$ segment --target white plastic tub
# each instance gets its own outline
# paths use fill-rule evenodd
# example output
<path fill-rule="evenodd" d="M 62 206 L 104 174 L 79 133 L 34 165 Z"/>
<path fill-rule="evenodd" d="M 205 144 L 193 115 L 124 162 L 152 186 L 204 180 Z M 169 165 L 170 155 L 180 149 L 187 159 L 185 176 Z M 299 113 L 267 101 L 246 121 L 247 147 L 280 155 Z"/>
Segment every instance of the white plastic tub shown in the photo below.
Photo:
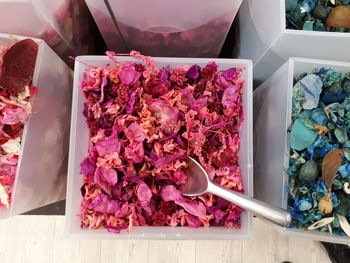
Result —
<path fill-rule="evenodd" d="M 146 55 L 157 56 L 184 57 L 217 57 L 221 49 L 227 34 L 241 4 L 243 0 L 179 0 L 175 1 L 163 0 L 147 0 L 149 1 L 137 0 L 128 1 L 122 0 L 85 0 L 88 5 L 103 36 L 109 48 L 119 47 L 115 51 L 121 53 L 125 49 L 129 51 L 135 49 Z"/>
<path fill-rule="evenodd" d="M 288 184 L 288 175 L 284 172 L 284 168 L 289 166 L 289 150 L 290 150 L 288 129 L 291 123 L 293 78 L 297 77 L 301 74 L 305 72 L 311 73 L 314 68 L 329 67 L 336 71 L 350 72 L 350 63 L 320 60 L 297 58 L 291 58 L 277 71 L 273 75 L 254 91 L 254 181 L 254 191 L 256 198 L 286 209 L 288 200 L 288 193 L 285 188 Z M 328 242 L 350 244 L 350 238 L 346 237 L 332 236 L 327 233 L 322 233 L 315 231 L 306 231 L 302 229 L 295 229 L 285 228 L 275 225 L 275 226 L 281 233 L 289 235 L 294 235 L 315 240 Z"/>
<path fill-rule="evenodd" d="M 260 83 L 266 79 L 291 57 L 298 57 L 345 61 L 350 61 L 350 54 L 349 50 L 350 42 L 350 33 L 323 32 L 296 30 L 286 29 L 285 8 L 285 0 L 278 0 L 274 1 L 268 0 L 245 0 L 242 4 L 239 15 L 240 27 L 240 46 L 239 57 L 252 59 L 254 64 L 254 80 Z"/>
<path fill-rule="evenodd" d="M 230 229 L 222 227 L 216 227 L 192 229 L 185 227 L 134 227 L 130 233 L 123 232 L 120 234 L 111 233 L 104 229 L 95 230 L 81 229 L 78 214 L 80 210 L 80 203 L 82 199 L 80 189 L 83 183 L 83 177 L 80 173 L 80 162 L 83 160 L 87 153 L 89 131 L 82 113 L 85 99 L 79 85 L 83 73 L 86 68 L 85 65 L 76 61 L 75 66 L 72 111 L 70 149 L 68 171 L 67 199 L 66 204 L 66 236 L 72 238 L 92 238 L 139 239 L 247 239 L 251 237 L 252 219 L 252 213 L 243 213 L 241 217 L 241 229 Z M 240 166 L 245 190 L 248 195 L 252 196 L 253 181 L 252 168 L 252 72 L 251 61 L 247 60 L 221 59 L 203 59 L 159 58 L 155 58 L 157 66 L 161 67 L 169 65 L 173 67 L 196 64 L 200 66 L 204 66 L 210 61 L 214 61 L 219 65 L 219 69 L 227 69 L 233 67 L 247 67 L 242 75 L 247 81 L 243 94 L 243 101 L 244 119 L 243 126 L 241 134 Z M 103 66 L 107 63 L 111 63 L 107 57 L 103 56 L 81 56 L 78 60 L 89 65 L 98 66 Z M 121 62 L 136 61 L 129 57 L 117 57 Z"/>
<path fill-rule="evenodd" d="M 32 85 L 38 87 L 38 94 L 33 96 L 32 107 L 32 114 L 24 127 L 19 158 L 14 185 L 12 203 L 9 209 L 5 208 L 0 208 L 0 218 L 4 218 L 22 213 L 64 199 L 65 195 L 69 130 L 71 103 L 70 105 L 71 95 L 72 72 L 68 67 L 48 46 L 43 40 L 37 39 L 33 39 L 39 46 Z M 0 34 L 0 42 L 10 42 L 9 35 L 4 34 Z M 21 40 L 26 37 L 15 36 L 11 35 L 17 39 Z"/>

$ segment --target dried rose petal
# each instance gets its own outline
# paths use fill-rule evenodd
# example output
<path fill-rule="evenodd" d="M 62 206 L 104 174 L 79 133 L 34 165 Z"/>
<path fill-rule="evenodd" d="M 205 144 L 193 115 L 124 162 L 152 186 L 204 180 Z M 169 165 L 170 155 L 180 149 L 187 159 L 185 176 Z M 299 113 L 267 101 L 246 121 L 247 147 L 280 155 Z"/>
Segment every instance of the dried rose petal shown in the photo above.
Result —
<path fill-rule="evenodd" d="M 227 80 L 232 80 L 236 78 L 237 77 L 237 73 L 236 68 L 232 68 L 227 70 L 223 73 L 224 78 Z"/>
<path fill-rule="evenodd" d="M 142 73 L 136 70 L 133 64 L 126 64 L 119 73 L 119 77 L 122 83 L 126 85 L 132 85 L 138 80 Z"/>
<path fill-rule="evenodd" d="M 197 80 L 199 78 L 200 72 L 200 67 L 197 65 L 193 65 L 192 68 L 191 66 L 187 72 L 186 77 L 189 78 L 194 79 L 192 80 Z"/>

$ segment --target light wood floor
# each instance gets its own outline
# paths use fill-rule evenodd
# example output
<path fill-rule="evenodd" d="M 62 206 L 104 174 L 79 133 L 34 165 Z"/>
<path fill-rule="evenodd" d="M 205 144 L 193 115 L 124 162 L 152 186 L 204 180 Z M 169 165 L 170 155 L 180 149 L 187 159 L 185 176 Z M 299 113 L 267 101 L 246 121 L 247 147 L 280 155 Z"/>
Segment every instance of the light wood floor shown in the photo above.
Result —
<path fill-rule="evenodd" d="M 95 240 L 70 240 L 64 239 L 64 216 L 18 216 L 7 220 L 0 221 L 0 263 L 79 263 L 110 263 L 114 262 L 141 263 L 180 263 L 184 262 L 209 263 L 234 262 L 271 263 L 289 261 L 296 263 L 326 263 L 330 262 L 326 253 L 319 243 L 296 238 L 288 238 L 281 235 L 258 219 L 254 219 L 254 239 L 249 241 L 129 241 Z"/>

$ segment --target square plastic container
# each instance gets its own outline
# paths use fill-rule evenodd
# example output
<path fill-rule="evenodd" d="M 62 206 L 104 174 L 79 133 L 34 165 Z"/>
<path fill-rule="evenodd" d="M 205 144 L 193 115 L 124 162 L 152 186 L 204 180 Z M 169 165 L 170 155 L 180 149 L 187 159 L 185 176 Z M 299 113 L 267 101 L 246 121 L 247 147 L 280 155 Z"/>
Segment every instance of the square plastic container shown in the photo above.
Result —
<path fill-rule="evenodd" d="M 80 209 L 80 205 L 82 198 L 80 190 L 83 183 L 83 177 L 80 173 L 80 164 L 86 155 L 88 150 L 89 131 L 82 113 L 85 99 L 83 94 L 79 86 L 83 73 L 87 67 L 83 64 L 102 67 L 107 63 L 113 64 L 106 56 L 82 56 L 77 59 L 85 64 L 76 61 L 75 65 L 72 112 L 69 161 L 68 170 L 67 201 L 66 202 L 66 236 L 70 238 L 89 238 L 140 239 L 247 239 L 251 237 L 252 219 L 252 215 L 249 211 L 241 215 L 241 229 L 232 229 L 221 227 L 214 227 L 193 229 L 186 227 L 157 227 L 153 226 L 137 227 L 133 227 L 131 234 L 124 231 L 120 234 L 111 233 L 104 229 L 93 230 L 80 228 L 80 220 L 78 216 Z M 240 133 L 241 142 L 240 157 L 239 165 L 241 169 L 242 179 L 246 194 L 252 196 L 253 183 L 252 166 L 252 70 L 251 60 L 226 59 L 170 58 L 154 58 L 158 67 L 163 67 L 169 65 L 173 67 L 196 64 L 200 66 L 205 66 L 209 61 L 214 61 L 219 65 L 219 69 L 222 70 L 234 67 L 245 67 L 242 76 L 247 80 L 243 93 L 243 100 L 244 120 L 242 129 Z M 135 62 L 133 58 L 121 56 L 117 58 L 122 62 L 130 61 Z"/>
<path fill-rule="evenodd" d="M 72 72 L 69 68 L 51 49 L 43 40 L 37 39 L 33 39 L 39 46 L 33 78 L 32 85 L 38 87 L 39 93 L 33 96 L 32 105 L 32 114 L 24 127 L 19 158 L 14 185 L 11 205 L 9 209 L 5 208 L 0 208 L 0 218 L 4 218 L 15 215 L 64 199 L 66 190 L 68 148 L 71 100 L 71 86 L 73 78 Z M 10 43 L 9 35 L 5 34 L 0 34 L 0 42 Z M 27 37 L 11 36 L 21 40 Z"/>
<path fill-rule="evenodd" d="M 240 25 L 240 46 L 239 57 L 248 58 L 253 60 L 254 68 L 254 80 L 258 83 L 262 83 L 274 72 L 291 57 L 299 57 L 320 59 L 346 61 L 350 61 L 350 54 L 349 50 L 350 42 L 350 33 L 324 32 L 297 30 L 286 29 L 285 6 L 285 0 L 277 0 L 272 2 L 271 0 L 245 0 L 242 4 L 239 15 Z"/>
<path fill-rule="evenodd" d="M 89 34 L 91 34 L 91 26 L 89 26 L 89 18 L 92 19 L 84 2 L 80 0 L 0 0 L 0 32 L 38 38 L 43 39 L 65 62 L 72 63 L 68 56 L 73 56 L 81 54 L 87 54 L 90 50 L 94 42 L 92 38 L 89 39 Z"/>
<path fill-rule="evenodd" d="M 289 140 L 290 135 L 287 131 L 291 124 L 293 85 L 293 79 L 306 72 L 311 73 L 313 69 L 322 67 L 331 68 L 336 71 L 350 72 L 350 63 L 299 58 L 291 58 L 277 71 L 273 75 L 254 91 L 254 181 L 254 191 L 256 198 L 286 209 L 288 200 L 288 193 L 285 188 L 288 184 L 288 176 L 283 169 L 289 166 L 289 153 L 290 149 Z M 286 228 L 274 225 L 277 230 L 282 233 L 288 235 L 294 235 L 299 237 L 328 242 L 337 243 L 350 244 L 350 238 L 346 237 L 332 236 L 328 233 L 322 233 L 315 231 L 308 231 L 301 229 L 296 229 Z"/>
<path fill-rule="evenodd" d="M 232 22 L 243 0 L 180 0 L 176 1 L 162 0 L 150 0 L 146 1 L 140 0 L 127 1 L 121 0 L 103 1 L 85 0 L 90 8 L 97 24 L 109 47 L 120 53 L 124 50 L 137 50 L 144 54 L 154 56 L 187 57 L 217 57 L 220 51 Z M 113 40 L 111 34 L 115 36 Z M 115 49 L 117 47 L 122 50 Z M 114 22 L 114 29 L 112 26 Z"/>
<path fill-rule="evenodd" d="M 105 0 L 85 0 L 86 3 L 92 15 L 107 46 L 111 50 L 115 51 L 119 53 L 123 53 L 127 52 L 127 48 L 125 44 L 121 34 L 118 30 L 114 22 L 106 5 Z"/>

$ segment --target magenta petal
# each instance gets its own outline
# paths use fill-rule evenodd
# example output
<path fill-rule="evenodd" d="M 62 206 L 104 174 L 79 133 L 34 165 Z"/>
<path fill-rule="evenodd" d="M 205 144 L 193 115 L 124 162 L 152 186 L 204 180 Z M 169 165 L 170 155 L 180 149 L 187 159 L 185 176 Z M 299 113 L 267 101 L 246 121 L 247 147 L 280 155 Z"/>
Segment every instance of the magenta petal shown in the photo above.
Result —
<path fill-rule="evenodd" d="M 110 232 L 119 234 L 121 231 L 126 229 L 129 227 L 126 225 L 118 227 L 104 226 L 107 231 Z"/>
<path fill-rule="evenodd" d="M 120 211 L 120 205 L 118 201 L 109 199 L 108 198 L 107 196 L 101 193 L 102 194 L 97 195 L 94 200 L 93 200 L 89 206 L 89 209 L 93 209 L 98 212 L 105 213 L 113 213 L 113 214 L 119 211 Z"/>
<path fill-rule="evenodd" d="M 107 154 L 114 152 L 120 152 L 121 145 L 118 139 L 117 135 L 112 135 L 112 136 L 104 138 L 96 143 L 96 149 L 99 155 L 99 156 L 103 157 Z"/>
<path fill-rule="evenodd" d="M 194 80 L 197 80 L 199 76 L 200 68 L 198 65 L 194 65 L 190 67 L 187 72 L 186 77 L 190 78 Z"/>
<path fill-rule="evenodd" d="M 224 78 L 227 80 L 232 80 L 236 78 L 237 76 L 236 68 L 232 68 L 227 70 L 223 73 Z"/>
<path fill-rule="evenodd" d="M 151 200 L 152 196 L 152 193 L 150 189 L 144 182 L 140 182 L 137 190 L 137 194 L 138 198 L 142 205 L 148 205 Z"/>
<path fill-rule="evenodd" d="M 103 190 L 107 193 L 110 194 L 111 194 L 111 187 L 117 184 L 118 180 L 118 176 L 116 171 L 113 169 L 109 169 L 98 167 L 95 172 L 94 178 L 94 182 Z"/>
<path fill-rule="evenodd" d="M 206 209 L 203 203 L 194 201 L 176 201 L 175 199 L 175 203 L 181 206 L 189 213 L 201 219 L 205 219 L 206 217 Z"/>
<path fill-rule="evenodd" d="M 170 124 L 174 124 L 178 120 L 179 110 L 171 105 L 169 102 L 163 99 L 153 99 L 149 101 L 149 109 L 153 115 L 154 116 L 156 117 L 161 124 L 161 125 L 165 126 Z"/>
<path fill-rule="evenodd" d="M 138 71 L 135 70 L 134 66 L 130 65 L 123 67 L 123 68 L 119 73 L 119 77 L 122 83 L 129 86 L 134 84 L 140 77 L 142 73 Z"/>
<path fill-rule="evenodd" d="M 19 122 L 23 122 L 27 119 L 28 115 L 27 114 L 23 108 L 22 108 L 19 107 L 14 109 L 8 108 L 3 112 L 3 116 L 0 121 L 1 121 L 2 124 L 6 124 L 11 125 L 15 124 Z"/>
<path fill-rule="evenodd" d="M 125 134 L 127 138 L 131 141 L 141 142 L 146 138 L 144 133 L 139 125 L 135 122 L 133 122 L 133 123 L 129 125 L 129 127 L 125 130 Z"/>
<path fill-rule="evenodd" d="M 126 109 L 126 113 L 130 114 L 132 113 L 134 109 L 134 105 L 136 100 L 136 91 L 133 91 L 130 96 L 129 101 L 125 109 Z"/>
<path fill-rule="evenodd" d="M 227 108 L 231 108 L 236 104 L 238 97 L 239 99 L 239 94 L 237 91 L 237 87 L 234 85 L 229 85 L 224 91 L 222 99 L 222 104 Z"/>
<path fill-rule="evenodd" d="M 213 62 L 209 62 L 207 65 L 207 66 L 212 68 L 213 70 L 217 71 L 218 67 L 218 66 L 216 62 L 212 61 Z"/>
<path fill-rule="evenodd" d="M 139 163 L 143 161 L 144 159 L 144 148 L 142 143 L 138 143 L 136 144 L 132 144 L 125 148 L 125 156 L 126 158 L 131 160 L 135 163 Z"/>
<path fill-rule="evenodd" d="M 189 227 L 192 228 L 196 228 L 200 227 L 201 221 L 198 219 L 199 218 L 192 215 L 188 215 L 187 217 L 186 215 L 186 220 L 188 224 Z"/>
<path fill-rule="evenodd" d="M 117 184 L 118 180 L 117 172 L 113 169 L 97 168 L 100 169 L 101 169 L 102 176 L 107 183 L 112 186 L 115 186 L 113 185 Z"/>
<path fill-rule="evenodd" d="M 161 196 L 164 201 L 171 201 L 182 200 L 182 196 L 179 190 L 176 189 L 175 186 L 171 185 L 167 185 L 169 186 L 164 187 L 161 193 Z"/>
<path fill-rule="evenodd" d="M 93 176 L 95 172 L 96 166 L 96 161 L 89 157 L 87 157 L 82 161 L 80 165 L 81 165 L 81 173 L 87 177 L 89 177 L 89 178 Z"/>

